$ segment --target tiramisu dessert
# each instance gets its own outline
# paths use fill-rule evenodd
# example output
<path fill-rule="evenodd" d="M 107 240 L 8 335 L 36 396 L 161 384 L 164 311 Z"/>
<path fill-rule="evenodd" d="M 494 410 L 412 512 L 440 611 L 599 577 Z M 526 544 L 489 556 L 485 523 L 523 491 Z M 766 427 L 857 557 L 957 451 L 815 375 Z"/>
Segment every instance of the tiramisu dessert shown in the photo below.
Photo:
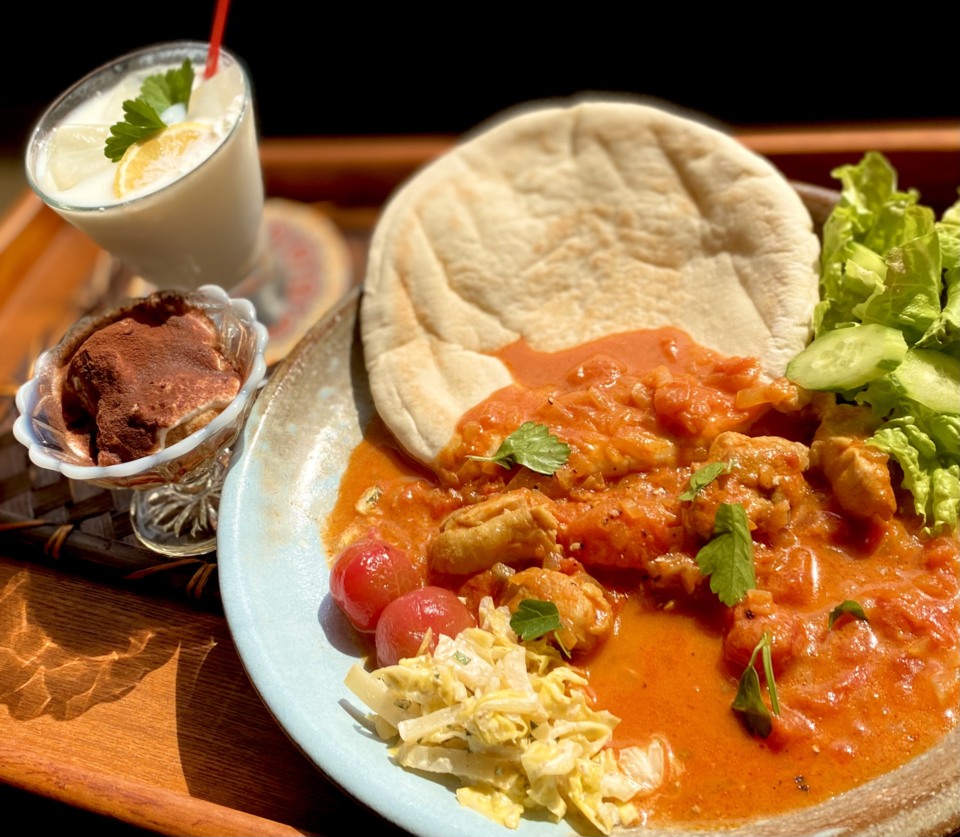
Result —
<path fill-rule="evenodd" d="M 76 349 L 65 353 L 62 367 L 61 412 L 70 447 L 102 467 L 148 456 L 179 441 L 207 424 L 233 400 L 241 385 L 241 373 L 224 354 L 215 324 L 205 312 L 176 292 L 158 292 L 121 309 L 106 319 L 93 322 L 89 333 L 77 336 Z"/>

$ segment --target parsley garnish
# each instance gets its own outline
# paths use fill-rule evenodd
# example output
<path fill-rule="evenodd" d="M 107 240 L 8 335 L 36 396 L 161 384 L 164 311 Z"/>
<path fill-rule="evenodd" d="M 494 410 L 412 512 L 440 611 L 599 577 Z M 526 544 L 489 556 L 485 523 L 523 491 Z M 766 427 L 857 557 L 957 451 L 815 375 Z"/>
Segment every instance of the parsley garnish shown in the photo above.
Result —
<path fill-rule="evenodd" d="M 564 646 L 556 632 L 562 629 L 562 623 L 557 606 L 551 602 L 532 599 L 523 599 L 515 612 L 511 615 L 510 622 L 511 627 L 521 640 L 526 641 L 541 637 L 552 631 L 559 647 L 565 656 L 570 657 L 570 653 Z"/>
<path fill-rule="evenodd" d="M 493 456 L 468 456 L 469 459 L 494 462 L 508 468 L 515 464 L 520 464 L 536 472 L 549 476 L 566 463 L 570 453 L 570 447 L 551 434 L 546 426 L 528 420 L 506 437 Z"/>
<path fill-rule="evenodd" d="M 562 626 L 557 606 L 551 602 L 529 599 L 523 599 L 517 609 L 511 616 L 510 625 L 516 634 L 524 641 L 541 637 L 550 631 L 560 630 Z"/>
<path fill-rule="evenodd" d="M 828 620 L 828 630 L 833 628 L 834 624 L 844 615 L 848 615 L 856 619 L 863 621 L 869 621 L 861 605 L 857 602 L 853 600 L 846 600 L 831 610 Z"/>
<path fill-rule="evenodd" d="M 195 75 L 190 60 L 186 58 L 179 69 L 172 69 L 163 74 L 158 74 L 147 77 L 142 84 L 140 98 L 147 101 L 159 114 L 175 104 L 188 104 Z"/>
<path fill-rule="evenodd" d="M 714 462 L 703 466 L 693 473 L 690 478 L 688 489 L 679 496 L 679 499 L 683 501 L 692 501 L 701 490 L 712 482 L 722 473 L 728 472 L 730 468 L 729 464 L 724 462 Z"/>
<path fill-rule="evenodd" d="M 188 104 L 194 77 L 194 71 L 189 60 L 185 59 L 180 68 L 147 77 L 142 84 L 140 97 L 122 102 L 125 120 L 112 125 L 110 130 L 111 136 L 106 140 L 104 153 L 112 162 L 119 162 L 130 145 L 147 140 L 167 127 L 160 115 L 174 104 Z"/>
<path fill-rule="evenodd" d="M 710 577 L 710 588 L 726 606 L 733 606 L 742 599 L 746 592 L 756 586 L 753 546 L 748 520 L 742 505 L 721 503 L 717 509 L 714 521 L 713 538 L 699 550 L 696 557 L 701 573 Z"/>
<path fill-rule="evenodd" d="M 741 714 L 750 732 L 766 738 L 772 730 L 771 714 L 762 700 L 759 677 L 754 665 L 758 653 L 762 654 L 763 665 L 773 713 L 779 716 L 780 710 L 772 664 L 772 641 L 769 634 L 765 631 L 753 651 L 748 664 L 739 680 L 737 693 L 732 704 L 732 709 Z"/>

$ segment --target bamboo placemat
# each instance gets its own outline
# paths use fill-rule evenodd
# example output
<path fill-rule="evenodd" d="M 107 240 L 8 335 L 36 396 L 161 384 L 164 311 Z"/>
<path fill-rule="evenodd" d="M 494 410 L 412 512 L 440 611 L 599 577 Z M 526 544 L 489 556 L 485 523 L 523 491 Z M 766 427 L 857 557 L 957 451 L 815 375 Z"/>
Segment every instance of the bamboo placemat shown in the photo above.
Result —
<path fill-rule="evenodd" d="M 170 559 L 141 546 L 133 532 L 129 514 L 130 491 L 107 489 L 68 479 L 59 474 L 36 467 L 29 461 L 26 449 L 13 437 L 12 428 L 15 411 L 9 409 L 0 427 L 0 540 L 5 552 L 21 559 L 46 562 L 64 571 L 76 572 L 103 582 L 128 586 L 141 592 L 173 595 L 201 607 L 219 612 L 221 607 L 216 576 L 216 553 L 191 558 Z"/>

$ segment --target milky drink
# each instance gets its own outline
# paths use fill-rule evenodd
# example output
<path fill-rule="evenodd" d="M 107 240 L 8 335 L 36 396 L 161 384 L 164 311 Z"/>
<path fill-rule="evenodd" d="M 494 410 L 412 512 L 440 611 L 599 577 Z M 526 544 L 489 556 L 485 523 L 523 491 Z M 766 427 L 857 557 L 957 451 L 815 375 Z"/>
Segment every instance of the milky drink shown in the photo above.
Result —
<path fill-rule="evenodd" d="M 91 73 L 59 98 L 41 118 L 28 146 L 26 165 L 31 186 L 53 209 L 128 266 L 160 288 L 194 289 L 207 282 L 232 288 L 253 270 L 259 254 L 264 196 L 250 86 L 242 65 L 230 54 L 222 50 L 217 73 L 204 81 L 207 44 L 181 42 L 154 46 L 123 57 Z M 103 152 L 112 125 L 125 119 L 122 102 L 139 97 L 144 78 L 180 67 L 185 57 L 192 62 L 195 82 L 188 105 L 177 104 L 160 114 L 166 124 L 159 156 L 143 153 L 137 161 L 112 162 Z"/>

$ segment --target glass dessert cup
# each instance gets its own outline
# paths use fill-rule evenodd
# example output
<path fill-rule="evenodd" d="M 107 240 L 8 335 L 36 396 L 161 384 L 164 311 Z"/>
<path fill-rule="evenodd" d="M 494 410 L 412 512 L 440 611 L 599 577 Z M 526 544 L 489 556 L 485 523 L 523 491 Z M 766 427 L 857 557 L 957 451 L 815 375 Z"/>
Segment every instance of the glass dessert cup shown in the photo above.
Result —
<path fill-rule="evenodd" d="M 154 45 L 126 54 L 89 73 L 55 100 L 38 120 L 27 143 L 25 162 L 27 181 L 40 198 L 65 220 L 89 236 L 123 266 L 158 289 L 193 290 L 208 282 L 231 288 L 270 264 L 263 214 L 264 190 L 250 80 L 240 59 L 221 49 L 218 72 L 208 84 L 220 81 L 222 87 L 196 98 L 197 115 L 187 111 L 187 122 L 208 119 L 222 139 L 210 155 L 186 162 L 178 157 L 176 177 L 153 191 L 135 190 L 118 198 L 114 191 L 117 166 L 102 153 L 111 123 L 124 119 L 120 102 L 139 96 L 139 77 L 190 60 L 198 77 L 202 75 L 209 46 L 204 42 L 180 41 Z M 134 74 L 138 80 L 117 91 L 115 85 Z M 92 104 L 99 109 L 91 113 L 76 110 Z"/>
<path fill-rule="evenodd" d="M 215 550 L 220 492 L 234 446 L 266 372 L 264 353 L 267 342 L 267 329 L 257 320 L 254 306 L 245 299 L 231 299 L 223 289 L 209 284 L 185 295 L 186 299 L 204 311 L 212 320 L 221 340 L 224 354 L 240 370 L 240 390 L 231 402 L 205 426 L 155 453 L 115 465 L 99 466 L 70 445 L 55 412 L 61 409 L 62 368 L 77 345 L 77 335 L 89 332 L 92 325 L 111 314 L 85 318 L 77 322 L 57 345 L 39 356 L 33 377 L 18 390 L 16 400 L 19 415 L 14 425 L 14 437 L 28 448 L 30 460 L 37 466 L 61 473 L 65 477 L 112 489 L 133 489 L 130 511 L 135 536 L 148 548 L 167 556 L 192 556 Z"/>

